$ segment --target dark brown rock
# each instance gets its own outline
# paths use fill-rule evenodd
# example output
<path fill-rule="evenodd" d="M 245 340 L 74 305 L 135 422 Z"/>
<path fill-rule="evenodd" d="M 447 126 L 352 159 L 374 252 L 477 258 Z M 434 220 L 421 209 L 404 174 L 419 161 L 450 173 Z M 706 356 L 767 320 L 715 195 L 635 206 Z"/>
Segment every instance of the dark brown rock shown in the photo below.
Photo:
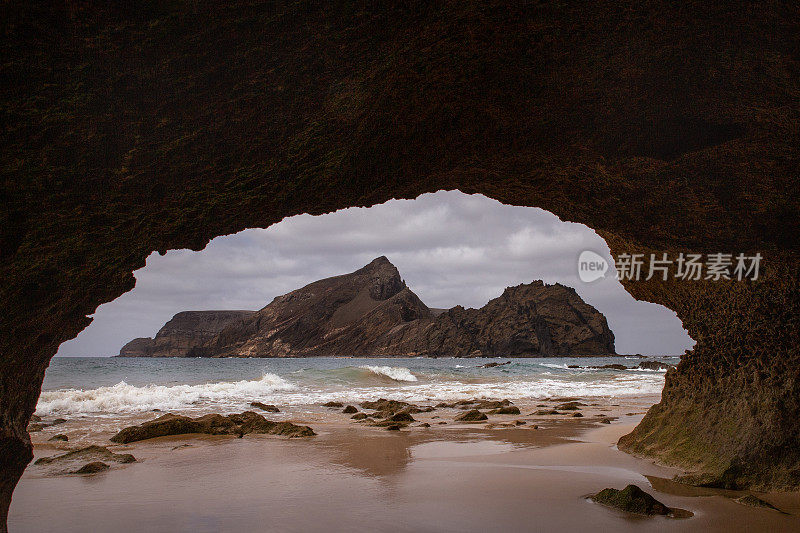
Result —
<path fill-rule="evenodd" d="M 463 422 L 477 422 L 487 420 L 488 418 L 485 414 L 475 409 L 465 412 L 455 417 L 454 421 Z"/>
<path fill-rule="evenodd" d="M 572 417 L 579 418 L 585 416 L 582 413 L 578 412 L 572 414 Z"/>
<path fill-rule="evenodd" d="M 402 422 L 404 423 L 413 422 L 416 420 L 408 412 L 402 411 L 404 412 L 399 412 L 394 414 L 389 417 L 389 421 L 390 420 L 394 422 Z"/>
<path fill-rule="evenodd" d="M 620 364 L 615 363 L 613 364 L 608 364 L 600 366 L 590 366 L 586 368 L 601 369 L 624 370 L 626 370 L 629 368 L 627 366 Z"/>
<path fill-rule="evenodd" d="M 48 474 L 55 475 L 60 475 L 78 472 L 85 465 L 99 462 L 105 464 L 111 463 L 124 464 L 133 463 L 137 461 L 133 455 L 125 453 L 118 454 L 113 452 L 102 446 L 91 446 L 49 457 L 43 457 L 36 460 L 35 465 L 45 470 Z"/>
<path fill-rule="evenodd" d="M 99 461 L 94 462 L 88 463 L 83 466 L 74 472 L 76 474 L 93 474 L 105 471 L 111 467 L 107 464 Z"/>
<path fill-rule="evenodd" d="M 216 435 L 235 435 L 240 436 L 250 433 L 256 433 L 280 435 L 291 437 L 304 437 L 316 435 L 309 426 L 300 426 L 287 422 L 273 422 L 254 412 L 245 412 L 240 414 L 224 416 L 217 414 L 211 414 L 195 418 L 170 414 L 166 414 L 159 418 L 139 425 L 125 428 L 111 438 L 111 442 L 122 443 L 127 443 L 159 437 L 198 433 Z"/>
<path fill-rule="evenodd" d="M 559 411 L 550 409 L 545 409 L 547 410 L 538 410 L 534 413 L 533 414 L 537 416 L 552 415 L 557 415 L 561 414 Z"/>
<path fill-rule="evenodd" d="M 509 361 L 501 363 L 495 362 L 491 362 L 480 366 L 479 368 L 493 368 L 510 364 L 511 362 L 512 361 Z"/>
<path fill-rule="evenodd" d="M 376 401 L 365 401 L 360 404 L 362 408 L 384 412 L 388 414 L 403 410 L 407 410 L 413 406 L 407 402 L 394 400 L 389 400 L 382 398 Z"/>
<path fill-rule="evenodd" d="M 351 414 L 356 413 L 359 411 L 358 410 L 355 406 L 349 405 L 343 409 L 343 413 L 346 414 Z"/>
<path fill-rule="evenodd" d="M 520 414 L 519 408 L 515 406 L 504 406 L 506 407 L 501 407 L 490 411 L 489 414 L 498 415 L 516 415 Z"/>
<path fill-rule="evenodd" d="M 50 441 L 61 441 L 65 442 L 69 440 L 67 435 L 63 434 L 57 434 L 48 439 Z"/>
<path fill-rule="evenodd" d="M 351 418 L 351 419 L 356 420 L 363 420 L 369 417 L 364 413 L 355 413 Z"/>
<path fill-rule="evenodd" d="M 648 516 L 657 515 L 667 515 L 671 514 L 672 510 L 635 485 L 629 485 L 621 490 L 610 488 L 605 489 L 590 498 L 598 503 L 624 511 L 629 513 Z"/>
<path fill-rule="evenodd" d="M 273 405 L 269 404 L 265 404 L 261 402 L 251 402 L 249 406 L 263 410 L 263 411 L 275 413 L 280 412 L 279 408 Z"/>
<path fill-rule="evenodd" d="M 558 404 L 554 409 L 563 410 L 580 410 L 581 407 L 586 406 L 586 404 L 580 402 L 574 401 Z"/>
<path fill-rule="evenodd" d="M 497 401 L 493 400 L 487 400 L 475 401 L 469 404 L 464 404 L 461 408 L 474 409 L 501 409 L 507 407 L 511 405 L 510 401 L 506 399 Z"/>
<path fill-rule="evenodd" d="M 342 408 L 343 404 L 339 402 L 333 401 L 329 401 L 331 402 L 323 403 L 322 405 L 323 407 L 334 408 Z"/>
<path fill-rule="evenodd" d="M 753 507 L 765 508 L 777 511 L 782 513 L 782 511 L 771 504 L 770 503 L 751 494 L 748 494 L 735 499 L 733 500 L 740 504 Z"/>

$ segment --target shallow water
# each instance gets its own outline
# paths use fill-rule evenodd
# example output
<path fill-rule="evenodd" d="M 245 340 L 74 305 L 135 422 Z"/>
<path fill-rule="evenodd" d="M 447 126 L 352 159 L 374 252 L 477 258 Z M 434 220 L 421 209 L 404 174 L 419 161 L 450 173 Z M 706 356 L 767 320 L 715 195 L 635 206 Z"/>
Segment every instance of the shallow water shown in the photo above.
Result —
<path fill-rule="evenodd" d="M 569 368 L 569 365 L 598 366 L 614 363 L 635 367 L 642 359 L 626 357 L 572 358 L 509 359 L 401 358 L 196 359 L 172 358 L 54 358 L 47 372 L 36 413 L 44 416 L 71 415 L 108 416 L 149 412 L 156 409 L 186 412 L 243 410 L 254 400 L 281 405 L 304 406 L 333 401 L 357 402 L 380 397 L 410 401 L 448 401 L 477 397 L 536 399 L 557 396 L 603 397 L 610 398 L 659 394 L 663 386 L 665 372 L 658 371 Z M 493 368 L 480 368 L 487 363 L 507 361 L 511 363 Z M 677 364 L 676 357 L 660 357 L 661 361 Z"/>

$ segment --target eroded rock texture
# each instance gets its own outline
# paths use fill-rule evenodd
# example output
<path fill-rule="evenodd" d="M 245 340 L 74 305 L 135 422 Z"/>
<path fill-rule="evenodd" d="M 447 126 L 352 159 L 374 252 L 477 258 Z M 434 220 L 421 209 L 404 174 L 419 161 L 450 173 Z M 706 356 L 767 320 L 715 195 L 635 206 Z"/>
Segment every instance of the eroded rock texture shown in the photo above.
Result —
<path fill-rule="evenodd" d="M 0 193 L 0 512 L 4 515 L 15 483 L 32 455 L 26 427 L 36 403 L 45 368 L 60 343 L 79 334 L 97 306 L 134 287 L 132 271 L 143 266 L 151 250 L 200 249 L 214 236 L 272 224 L 285 216 L 373 204 L 442 189 L 479 192 L 510 204 L 536 206 L 597 229 L 617 253 L 634 251 L 763 252 L 768 273 L 759 283 L 627 284 L 635 297 L 668 305 L 677 312 L 698 346 L 668 377 L 664 398 L 624 445 L 687 466 L 709 468 L 721 457 L 741 458 L 742 480 L 756 484 L 796 485 L 799 457 L 797 318 L 799 86 L 797 46 L 799 7 L 791 2 L 615 1 L 513 4 L 505 2 L 406 2 L 399 4 L 199 2 L 30 2 L 3 6 Z"/>
<path fill-rule="evenodd" d="M 479 309 L 457 307 L 436 313 L 426 306 L 406 285 L 397 268 L 383 255 L 355 272 L 323 279 L 278 297 L 258 312 L 193 311 L 179 313 L 162 328 L 154 339 L 135 339 L 122 348 L 120 356 L 151 357 L 205 357 L 432 356 L 476 357 L 483 356 L 527 357 L 565 355 L 607 355 L 615 353 L 613 335 L 604 316 L 581 299 L 573 289 L 559 284 L 547 285 L 540 281 L 507 288 L 501 296 Z"/>

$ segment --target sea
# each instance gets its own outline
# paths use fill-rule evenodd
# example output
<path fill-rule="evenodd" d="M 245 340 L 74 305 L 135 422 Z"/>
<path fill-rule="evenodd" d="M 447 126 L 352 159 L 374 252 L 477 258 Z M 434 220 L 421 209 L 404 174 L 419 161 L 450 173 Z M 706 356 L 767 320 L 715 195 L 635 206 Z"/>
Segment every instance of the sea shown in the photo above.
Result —
<path fill-rule="evenodd" d="M 640 361 L 655 360 L 677 365 L 679 356 L 639 357 L 566 357 L 494 359 L 472 358 L 277 358 L 273 359 L 145 358 L 53 358 L 47 371 L 36 413 L 48 417 L 115 417 L 161 411 L 186 413 L 239 412 L 250 409 L 249 403 L 255 401 L 282 406 L 316 406 L 329 401 L 352 403 L 383 398 L 417 402 L 444 402 L 475 398 L 506 398 L 512 400 L 531 400 L 555 397 L 573 397 L 607 399 L 661 394 L 666 371 L 597 369 L 588 367 L 615 364 L 636 367 Z M 486 363 L 510 363 L 488 368 Z"/>

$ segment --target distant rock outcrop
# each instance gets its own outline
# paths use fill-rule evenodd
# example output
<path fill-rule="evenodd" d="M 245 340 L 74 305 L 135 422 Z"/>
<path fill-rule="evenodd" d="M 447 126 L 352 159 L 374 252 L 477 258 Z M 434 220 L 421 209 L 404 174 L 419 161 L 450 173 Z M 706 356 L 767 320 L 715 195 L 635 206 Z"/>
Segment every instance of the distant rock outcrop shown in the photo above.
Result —
<path fill-rule="evenodd" d="M 160 329 L 154 338 L 147 337 L 134 339 L 121 348 L 119 356 L 128 357 L 185 357 L 194 348 L 202 345 L 216 335 L 225 327 L 237 321 L 241 321 L 253 315 L 255 311 L 185 311 L 178 313 Z"/>
<path fill-rule="evenodd" d="M 279 297 L 258 312 L 180 312 L 152 339 L 135 339 L 121 349 L 120 356 L 283 357 L 327 356 L 408 356 L 507 357 L 615 354 L 614 337 L 604 316 L 581 299 L 573 289 L 559 284 L 547 285 L 540 281 L 508 288 L 480 309 L 466 309 L 460 306 L 445 311 L 429 309 L 406 285 L 397 269 L 386 257 L 380 257 L 355 272 L 318 281 Z"/>

